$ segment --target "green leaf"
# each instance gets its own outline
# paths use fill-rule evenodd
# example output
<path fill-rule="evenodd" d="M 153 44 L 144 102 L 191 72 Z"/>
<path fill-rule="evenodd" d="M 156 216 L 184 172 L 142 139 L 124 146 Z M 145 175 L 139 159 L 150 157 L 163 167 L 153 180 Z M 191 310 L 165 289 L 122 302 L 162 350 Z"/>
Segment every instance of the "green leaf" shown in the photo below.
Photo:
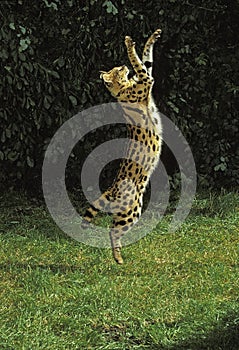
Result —
<path fill-rule="evenodd" d="M 27 38 L 21 39 L 20 38 L 20 43 L 19 52 L 25 51 L 29 46 L 31 42 L 30 38 L 28 36 Z"/>
<path fill-rule="evenodd" d="M 20 171 L 17 171 L 17 179 L 20 179 L 18 180 L 22 179 L 23 175 Z"/>
<path fill-rule="evenodd" d="M 58 10 L 58 7 L 56 3 L 55 2 L 51 2 L 47 0 L 43 0 L 46 6 L 46 7 L 51 8 L 55 9 L 53 10 Z M 58 2 L 58 0 L 54 0 L 57 2 Z"/>
<path fill-rule="evenodd" d="M 13 22 L 9 24 L 10 29 L 15 30 L 16 30 L 15 26 L 15 22 L 14 24 Z"/>
<path fill-rule="evenodd" d="M 23 65 L 23 67 L 27 70 L 32 73 L 33 71 L 33 64 L 32 66 L 31 62 L 24 62 Z"/>
<path fill-rule="evenodd" d="M 48 110 L 51 106 L 51 104 L 47 96 L 45 96 L 43 101 L 44 107 Z"/>
<path fill-rule="evenodd" d="M 9 73 L 11 70 L 11 66 L 4 66 L 4 67 Z"/>
<path fill-rule="evenodd" d="M 24 62 L 26 61 L 26 55 L 24 53 L 20 51 L 19 54 L 19 59 Z"/>
<path fill-rule="evenodd" d="M 48 74 L 58 79 L 60 79 L 60 76 L 58 72 L 52 70 L 52 71 L 47 72 L 50 73 Z"/>
<path fill-rule="evenodd" d="M 6 77 L 9 84 L 10 84 L 11 86 L 13 81 L 11 76 L 9 75 Z"/>
<path fill-rule="evenodd" d="M 6 129 L 5 131 L 6 135 L 7 138 L 11 138 L 11 130 L 10 129 Z"/>
<path fill-rule="evenodd" d="M 27 165 L 32 168 L 33 166 L 34 168 L 34 160 L 32 159 L 28 156 L 27 157 Z"/>
<path fill-rule="evenodd" d="M 76 97 L 72 95 L 71 96 L 70 94 L 69 99 L 74 107 L 75 106 L 76 106 L 78 102 L 77 101 Z"/>
<path fill-rule="evenodd" d="M 12 151 L 8 153 L 7 158 L 9 160 L 13 161 L 13 162 L 17 160 L 19 156 L 19 155 L 16 151 Z"/>
<path fill-rule="evenodd" d="M 60 68 L 64 66 L 65 65 L 65 61 L 63 57 L 61 57 L 63 56 L 59 57 L 58 62 L 57 60 L 58 65 Z"/>
<path fill-rule="evenodd" d="M 3 48 L 0 52 L 0 58 L 5 61 L 7 58 L 8 60 L 9 55 L 7 51 L 4 49 Z"/>
<path fill-rule="evenodd" d="M 62 29 L 62 35 L 66 36 L 71 30 L 72 29 Z"/>
<path fill-rule="evenodd" d="M 3 144 L 6 140 L 6 136 L 4 130 L 1 135 L 1 141 Z"/>
<path fill-rule="evenodd" d="M 101 5 L 104 7 L 106 7 L 106 12 L 109 13 L 113 13 L 111 14 L 116 15 L 118 13 L 118 9 L 115 6 L 111 1 L 106 1 Z"/>
<path fill-rule="evenodd" d="M 179 113 L 179 109 L 173 102 L 169 101 L 166 103 L 171 107 L 173 111 L 177 114 Z"/>
<path fill-rule="evenodd" d="M 19 27 L 23 35 L 27 34 L 26 33 L 26 28 L 20 25 Z"/>
<path fill-rule="evenodd" d="M 128 12 L 126 16 L 127 18 L 127 19 L 131 20 L 132 18 L 133 20 L 134 16 L 130 11 L 129 14 Z"/>
<path fill-rule="evenodd" d="M 197 57 L 195 58 L 195 62 L 199 65 L 203 66 L 207 65 L 207 63 L 208 59 L 206 54 L 202 53 Z"/>

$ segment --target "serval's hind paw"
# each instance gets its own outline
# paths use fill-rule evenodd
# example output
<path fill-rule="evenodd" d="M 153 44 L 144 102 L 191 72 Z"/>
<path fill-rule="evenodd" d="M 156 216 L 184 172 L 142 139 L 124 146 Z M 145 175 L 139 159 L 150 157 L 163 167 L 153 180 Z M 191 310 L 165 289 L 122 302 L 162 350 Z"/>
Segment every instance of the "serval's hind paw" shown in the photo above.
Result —
<path fill-rule="evenodd" d="M 90 226 L 90 222 L 84 219 L 83 219 L 81 223 L 81 228 L 84 229 L 88 229 Z"/>
<path fill-rule="evenodd" d="M 121 249 L 119 248 L 113 248 L 113 255 L 116 262 L 121 265 L 122 263 L 123 265 L 123 259 L 121 255 Z"/>

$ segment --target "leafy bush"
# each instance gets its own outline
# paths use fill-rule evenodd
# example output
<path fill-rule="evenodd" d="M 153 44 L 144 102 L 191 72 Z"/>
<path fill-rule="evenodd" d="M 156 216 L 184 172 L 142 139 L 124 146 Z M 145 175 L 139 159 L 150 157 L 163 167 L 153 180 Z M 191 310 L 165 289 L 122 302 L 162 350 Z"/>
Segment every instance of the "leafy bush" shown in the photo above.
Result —
<path fill-rule="evenodd" d="M 209 3 L 204 0 L 199 3 L 195 0 L 171 0 L 127 2 L 123 0 L 102 1 L 56 0 L 40 0 L 36 2 L 20 0 L 0 3 L 1 14 L 3 19 L 0 34 L 1 81 L 0 86 L 1 97 L 0 112 L 0 159 L 2 163 L 0 177 L 3 183 L 8 180 L 8 185 L 20 184 L 26 188 L 35 184 L 40 188 L 41 170 L 44 152 L 51 138 L 62 123 L 78 111 L 94 105 L 113 100 L 103 87 L 99 79 L 99 71 L 128 61 L 123 41 L 125 35 L 132 35 L 140 50 L 146 37 L 159 26 L 163 29 L 162 39 L 155 49 L 155 82 L 154 94 L 160 110 L 171 118 L 182 130 L 193 150 L 198 172 L 207 185 L 218 187 L 231 187 L 239 184 L 238 170 L 236 166 L 239 162 L 238 139 L 238 82 L 239 78 L 238 65 L 239 48 L 238 41 L 239 7 L 237 1 L 214 0 Z M 70 163 L 72 173 L 77 176 L 78 166 L 82 158 L 81 152 L 75 152 L 74 161 Z M 89 147 L 93 148 L 97 141 L 93 136 Z"/>

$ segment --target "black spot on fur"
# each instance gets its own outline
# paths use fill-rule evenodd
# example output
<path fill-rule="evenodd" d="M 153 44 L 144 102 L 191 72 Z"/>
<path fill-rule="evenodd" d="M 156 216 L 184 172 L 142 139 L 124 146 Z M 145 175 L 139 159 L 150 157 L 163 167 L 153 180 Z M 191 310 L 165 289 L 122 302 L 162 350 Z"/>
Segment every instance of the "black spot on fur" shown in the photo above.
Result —
<path fill-rule="evenodd" d="M 152 62 L 147 61 L 144 63 L 146 68 L 148 68 L 152 67 Z"/>

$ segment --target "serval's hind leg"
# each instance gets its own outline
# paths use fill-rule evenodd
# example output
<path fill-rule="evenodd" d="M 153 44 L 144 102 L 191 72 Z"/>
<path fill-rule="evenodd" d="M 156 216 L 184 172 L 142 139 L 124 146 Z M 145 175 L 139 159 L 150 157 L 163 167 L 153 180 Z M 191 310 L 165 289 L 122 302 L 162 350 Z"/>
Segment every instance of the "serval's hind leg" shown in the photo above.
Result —
<path fill-rule="evenodd" d="M 96 200 L 86 209 L 81 226 L 83 227 L 81 228 L 87 228 L 89 225 L 94 219 L 100 211 L 104 211 L 105 212 L 109 211 L 110 213 L 110 203 L 112 199 L 111 189 L 110 191 L 110 189 L 106 191 Z"/>
<path fill-rule="evenodd" d="M 121 253 L 121 243 L 120 238 L 116 239 L 116 237 L 119 233 L 120 232 L 116 229 L 112 228 L 110 234 L 111 243 L 113 256 L 115 261 L 119 264 L 123 264 L 123 259 Z"/>
<path fill-rule="evenodd" d="M 131 228 L 139 219 L 141 215 L 142 208 L 143 202 L 143 193 L 142 193 L 137 196 L 137 205 L 131 206 L 127 206 L 127 208 L 123 211 L 114 215 L 113 226 L 110 232 L 110 236 L 112 249 L 114 258 L 117 263 L 119 264 L 123 264 L 123 259 L 121 255 L 121 239 Z"/>

